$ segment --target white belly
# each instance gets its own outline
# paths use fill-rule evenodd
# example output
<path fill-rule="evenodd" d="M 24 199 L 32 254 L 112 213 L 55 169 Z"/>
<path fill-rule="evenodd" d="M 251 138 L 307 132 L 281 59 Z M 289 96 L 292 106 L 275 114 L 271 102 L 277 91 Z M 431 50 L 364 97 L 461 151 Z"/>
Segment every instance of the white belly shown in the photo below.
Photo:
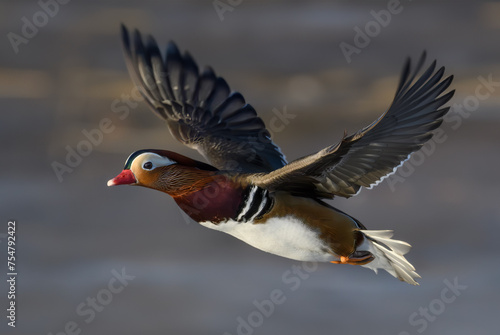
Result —
<path fill-rule="evenodd" d="M 199 222 L 203 226 L 230 234 L 239 239 L 254 247 L 264 251 L 284 257 L 302 261 L 330 261 L 339 259 L 334 254 L 324 251 L 329 249 L 325 243 L 319 238 L 318 233 L 302 223 L 300 220 L 291 216 L 286 217 L 274 218 L 270 219 L 264 223 L 258 224 L 254 224 L 250 222 L 243 223 L 230 220 L 226 222 L 222 222 L 217 225 L 210 222 Z"/>

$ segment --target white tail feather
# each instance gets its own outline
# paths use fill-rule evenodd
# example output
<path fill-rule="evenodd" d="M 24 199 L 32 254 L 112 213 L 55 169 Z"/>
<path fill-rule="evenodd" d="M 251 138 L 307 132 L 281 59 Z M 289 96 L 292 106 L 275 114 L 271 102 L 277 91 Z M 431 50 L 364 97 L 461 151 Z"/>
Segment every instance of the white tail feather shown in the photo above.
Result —
<path fill-rule="evenodd" d="M 417 278 L 422 278 L 415 272 L 415 268 L 408 262 L 404 256 L 411 248 L 409 244 L 403 241 L 390 239 L 394 233 L 390 230 L 361 230 L 359 231 L 365 235 L 365 241 L 356 249 L 361 251 L 365 250 L 371 252 L 375 258 L 373 261 L 362 266 L 375 270 L 376 274 L 379 268 L 383 269 L 395 277 L 413 285 L 420 285 L 414 280 Z"/>

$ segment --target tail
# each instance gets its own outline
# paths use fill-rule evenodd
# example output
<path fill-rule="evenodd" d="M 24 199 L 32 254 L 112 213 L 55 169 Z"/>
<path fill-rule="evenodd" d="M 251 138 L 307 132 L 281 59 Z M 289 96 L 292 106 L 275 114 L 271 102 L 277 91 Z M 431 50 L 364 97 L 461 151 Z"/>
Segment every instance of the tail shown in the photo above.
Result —
<path fill-rule="evenodd" d="M 374 260 L 362 266 L 372 269 L 376 274 L 379 268 L 383 269 L 395 277 L 412 285 L 420 285 L 414 280 L 417 278 L 421 278 L 415 271 L 415 269 L 406 259 L 403 255 L 407 253 L 411 247 L 409 244 L 403 241 L 390 239 L 394 233 L 390 230 L 358 230 L 364 235 L 365 239 L 363 243 L 356 249 L 360 252 L 365 250 L 371 252 L 375 258 Z"/>

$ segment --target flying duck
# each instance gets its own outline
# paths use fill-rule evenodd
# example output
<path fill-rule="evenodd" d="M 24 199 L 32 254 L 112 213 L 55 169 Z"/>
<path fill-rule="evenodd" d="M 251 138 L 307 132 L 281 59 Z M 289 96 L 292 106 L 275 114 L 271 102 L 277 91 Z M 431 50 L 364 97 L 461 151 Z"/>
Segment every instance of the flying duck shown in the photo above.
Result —
<path fill-rule="evenodd" d="M 122 25 L 122 39 L 127 66 L 135 84 L 153 112 L 167 123 L 169 131 L 177 140 L 201 153 L 210 164 L 200 162 L 171 151 L 155 149 L 138 150 L 129 156 L 121 173 L 107 182 L 108 186 L 121 185 L 137 185 L 168 193 L 186 214 L 203 226 L 227 233 L 263 251 L 296 260 L 359 265 L 375 270 L 383 269 L 395 277 L 410 284 L 417 285 L 416 279 L 420 277 L 404 256 L 411 249 L 408 243 L 392 238 L 392 230 L 370 230 L 354 217 L 335 208 L 322 199 L 347 198 L 354 196 L 363 188 L 372 188 L 393 172 L 414 152 L 418 150 L 433 136 L 433 130 L 440 126 L 450 107 L 443 107 L 453 96 L 454 91 L 446 92 L 454 76 L 443 78 L 445 67 L 436 68 L 436 61 L 425 67 L 425 51 L 414 67 L 410 59 L 406 61 L 393 103 L 377 120 L 350 136 L 344 135 L 341 141 L 315 153 L 288 163 L 253 107 L 237 92 L 232 92 L 228 84 L 209 67 L 200 72 L 197 65 L 188 52 L 182 54 L 173 42 L 168 43 L 164 57 L 155 41 L 150 35 L 144 42 L 139 31 L 135 30 L 132 41 L 126 28 Z"/>

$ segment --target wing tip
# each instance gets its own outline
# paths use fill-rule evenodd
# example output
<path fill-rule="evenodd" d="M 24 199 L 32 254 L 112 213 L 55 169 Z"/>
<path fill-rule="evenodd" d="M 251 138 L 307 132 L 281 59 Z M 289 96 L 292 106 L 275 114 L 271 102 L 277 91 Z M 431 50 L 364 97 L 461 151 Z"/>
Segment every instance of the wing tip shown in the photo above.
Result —
<path fill-rule="evenodd" d="M 181 55 L 179 49 L 176 44 L 176 43 L 171 40 L 167 43 L 166 50 L 166 52 L 167 58 L 172 57 L 181 58 Z"/>
<path fill-rule="evenodd" d="M 130 35 L 128 30 L 125 24 L 121 23 L 120 25 L 121 39 L 123 48 L 125 51 L 127 56 L 130 55 L 131 51 L 130 42 Z"/>

